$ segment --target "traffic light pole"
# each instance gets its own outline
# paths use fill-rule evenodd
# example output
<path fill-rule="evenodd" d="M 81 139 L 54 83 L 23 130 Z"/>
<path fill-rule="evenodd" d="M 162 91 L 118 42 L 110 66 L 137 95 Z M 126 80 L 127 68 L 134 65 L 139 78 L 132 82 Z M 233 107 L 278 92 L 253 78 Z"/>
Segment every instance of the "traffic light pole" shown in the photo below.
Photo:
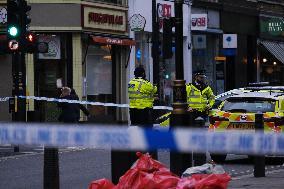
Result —
<path fill-rule="evenodd" d="M 157 7 L 156 0 L 152 0 L 152 49 L 153 67 L 153 83 L 156 84 L 156 85 L 158 89 L 158 95 L 160 95 L 160 77 L 159 58 L 159 26 L 157 12 Z"/>
<path fill-rule="evenodd" d="M 26 84 L 25 77 L 26 73 L 25 64 L 25 53 L 15 52 L 12 55 L 12 66 L 13 84 L 13 88 L 12 95 L 16 97 L 20 95 L 25 95 Z M 15 110 L 12 115 L 12 120 L 16 122 L 26 122 L 26 103 L 25 99 L 16 98 L 18 99 L 16 100 L 15 101 Z M 14 146 L 14 152 L 19 152 L 19 146 Z"/>
<path fill-rule="evenodd" d="M 13 79 L 13 96 L 25 95 L 26 83 L 26 78 L 25 57 L 25 53 L 15 52 L 12 54 L 12 63 L 13 71 L 12 69 Z M 17 121 L 26 122 L 26 106 L 25 99 L 17 98 L 17 102 L 15 105 L 15 112 L 13 118 L 14 121 Z"/>

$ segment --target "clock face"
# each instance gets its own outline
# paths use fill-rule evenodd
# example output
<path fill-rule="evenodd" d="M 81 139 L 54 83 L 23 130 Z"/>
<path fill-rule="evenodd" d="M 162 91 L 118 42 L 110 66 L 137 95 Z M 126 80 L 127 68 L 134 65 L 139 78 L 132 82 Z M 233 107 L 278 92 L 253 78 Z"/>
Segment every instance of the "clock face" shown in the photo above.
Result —
<path fill-rule="evenodd" d="M 7 11 L 5 7 L 1 7 L 0 10 L 0 23 L 4 24 L 5 23 L 7 22 Z"/>

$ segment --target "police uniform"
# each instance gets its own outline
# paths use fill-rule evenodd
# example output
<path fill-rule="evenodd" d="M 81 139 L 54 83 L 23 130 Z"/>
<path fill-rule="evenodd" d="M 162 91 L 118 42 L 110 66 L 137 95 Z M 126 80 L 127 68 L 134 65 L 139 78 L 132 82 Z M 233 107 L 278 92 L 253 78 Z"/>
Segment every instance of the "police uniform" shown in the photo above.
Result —
<path fill-rule="evenodd" d="M 140 126 L 151 127 L 153 123 L 152 118 L 152 113 L 154 98 L 154 96 L 157 91 L 157 87 L 152 85 L 150 82 L 145 79 L 141 77 L 134 77 L 128 84 L 128 91 L 130 103 L 129 102 L 130 110 L 130 116 L 131 124 Z"/>
<path fill-rule="evenodd" d="M 195 81 L 193 83 L 189 84 L 186 85 L 187 99 L 188 107 L 190 107 L 193 109 L 193 113 L 195 118 L 200 116 L 206 119 L 206 118 L 208 114 L 208 110 L 212 108 L 212 107 L 215 102 L 215 96 L 210 86 L 207 85 L 203 83 L 199 83 Z"/>

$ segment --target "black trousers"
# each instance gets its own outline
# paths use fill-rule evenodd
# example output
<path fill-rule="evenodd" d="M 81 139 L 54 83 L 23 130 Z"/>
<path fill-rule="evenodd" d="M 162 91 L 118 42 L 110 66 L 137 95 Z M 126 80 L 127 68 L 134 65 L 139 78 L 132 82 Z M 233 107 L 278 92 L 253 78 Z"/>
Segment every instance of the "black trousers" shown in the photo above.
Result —
<path fill-rule="evenodd" d="M 130 108 L 129 111 L 130 115 L 131 125 L 135 126 L 148 127 L 153 127 L 153 122 L 152 118 L 153 110 L 152 108 L 138 109 L 134 108 Z"/>

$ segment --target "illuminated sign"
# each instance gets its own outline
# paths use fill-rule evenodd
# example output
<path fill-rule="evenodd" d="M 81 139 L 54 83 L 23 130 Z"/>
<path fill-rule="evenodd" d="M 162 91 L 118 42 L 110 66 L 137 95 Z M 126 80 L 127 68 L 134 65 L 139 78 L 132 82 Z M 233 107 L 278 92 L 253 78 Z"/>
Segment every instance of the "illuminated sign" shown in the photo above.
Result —
<path fill-rule="evenodd" d="M 284 36 L 284 20 L 283 18 L 269 17 L 261 17 L 260 20 L 260 33 L 263 34 L 277 36 Z"/>

